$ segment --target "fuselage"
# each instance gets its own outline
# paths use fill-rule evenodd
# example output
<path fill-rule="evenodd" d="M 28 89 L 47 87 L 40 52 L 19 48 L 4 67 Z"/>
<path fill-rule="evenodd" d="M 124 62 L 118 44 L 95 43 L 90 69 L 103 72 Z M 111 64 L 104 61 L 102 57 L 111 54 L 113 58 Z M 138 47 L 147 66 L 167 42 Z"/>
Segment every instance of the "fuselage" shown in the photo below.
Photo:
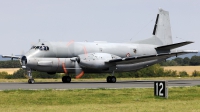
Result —
<path fill-rule="evenodd" d="M 64 70 L 63 67 L 67 68 L 68 72 L 75 72 L 76 65 L 77 64 L 70 60 L 72 59 L 70 58 L 77 57 L 80 55 L 85 55 L 90 58 L 90 63 L 96 63 L 98 59 L 98 63 L 104 62 L 110 60 L 105 57 L 104 59 L 104 54 L 108 55 L 111 54 L 111 57 L 115 56 L 116 58 L 133 57 L 158 54 L 157 53 L 155 49 L 156 45 L 144 44 L 122 43 L 118 43 L 96 42 L 75 42 L 71 41 L 69 42 L 40 42 L 33 46 L 25 55 L 27 59 L 27 67 L 28 67 L 33 70 L 41 71 L 46 72 L 57 72 L 61 73 L 65 71 Z M 107 65 L 102 67 L 97 66 L 95 69 L 95 65 L 90 67 L 82 66 L 80 67 L 86 72 L 107 72 L 118 71 L 116 72 L 129 71 L 136 70 L 156 63 L 164 59 L 156 59 L 151 61 L 136 63 L 123 64 L 109 65 L 107 68 Z M 94 53 L 103 54 L 103 59 L 101 56 L 95 55 L 93 58 L 91 53 Z"/>

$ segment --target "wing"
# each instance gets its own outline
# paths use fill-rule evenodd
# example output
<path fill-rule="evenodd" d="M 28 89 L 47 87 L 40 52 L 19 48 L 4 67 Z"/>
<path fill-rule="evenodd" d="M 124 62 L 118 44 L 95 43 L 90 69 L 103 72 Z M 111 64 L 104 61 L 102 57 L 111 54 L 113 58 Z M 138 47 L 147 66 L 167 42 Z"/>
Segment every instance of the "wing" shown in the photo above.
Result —
<path fill-rule="evenodd" d="M 166 59 L 171 57 L 185 54 L 190 53 L 198 53 L 198 51 L 194 50 L 186 50 L 179 52 L 165 53 L 154 55 L 139 56 L 137 57 L 131 57 L 116 59 L 110 60 L 106 62 L 108 63 L 112 63 L 121 64 L 136 63 L 148 61 L 158 59 Z"/>
<path fill-rule="evenodd" d="M 12 60 L 15 59 L 20 59 L 22 57 L 20 56 L 7 55 L 2 55 L 2 58 L 11 58 Z"/>

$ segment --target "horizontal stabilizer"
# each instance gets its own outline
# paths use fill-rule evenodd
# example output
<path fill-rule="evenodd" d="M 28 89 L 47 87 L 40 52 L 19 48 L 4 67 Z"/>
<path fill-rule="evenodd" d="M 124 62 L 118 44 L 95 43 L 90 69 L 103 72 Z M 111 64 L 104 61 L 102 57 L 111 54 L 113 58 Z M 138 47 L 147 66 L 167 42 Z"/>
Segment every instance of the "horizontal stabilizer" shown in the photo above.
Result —
<path fill-rule="evenodd" d="M 153 55 L 140 56 L 136 57 L 129 57 L 117 59 L 110 60 L 106 63 L 114 63 L 121 64 L 134 63 L 138 63 L 152 60 L 161 59 L 165 59 L 175 56 L 177 56 L 190 53 L 198 53 L 198 51 L 196 50 L 185 50 L 177 52 L 165 53 Z"/>
<path fill-rule="evenodd" d="M 190 41 L 186 41 L 184 42 L 183 42 L 172 44 L 161 46 L 155 48 L 155 49 L 160 50 L 169 50 L 183 46 L 189 44 L 194 43 Z"/>

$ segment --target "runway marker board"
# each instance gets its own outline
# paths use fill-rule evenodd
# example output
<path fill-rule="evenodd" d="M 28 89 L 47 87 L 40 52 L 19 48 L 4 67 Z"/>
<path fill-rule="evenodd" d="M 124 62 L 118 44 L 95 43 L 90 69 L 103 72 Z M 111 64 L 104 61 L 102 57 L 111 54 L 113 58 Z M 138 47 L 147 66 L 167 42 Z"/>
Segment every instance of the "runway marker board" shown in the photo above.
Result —
<path fill-rule="evenodd" d="M 165 97 L 163 98 L 168 98 L 168 90 L 167 85 L 168 87 L 168 81 L 155 81 L 154 84 L 154 96 Z"/>

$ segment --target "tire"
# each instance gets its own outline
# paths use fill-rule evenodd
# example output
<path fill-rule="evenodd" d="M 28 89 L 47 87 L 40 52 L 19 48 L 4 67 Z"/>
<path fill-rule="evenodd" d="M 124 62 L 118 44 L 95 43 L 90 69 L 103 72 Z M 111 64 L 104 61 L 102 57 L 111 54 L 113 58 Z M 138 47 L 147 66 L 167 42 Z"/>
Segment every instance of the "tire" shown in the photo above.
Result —
<path fill-rule="evenodd" d="M 107 79 L 107 83 L 110 83 L 111 81 L 111 76 L 108 76 Z"/>
<path fill-rule="evenodd" d="M 116 77 L 115 76 L 111 76 L 111 83 L 115 83 L 116 81 Z"/>
<path fill-rule="evenodd" d="M 33 79 L 31 79 L 31 84 L 35 83 L 35 80 Z"/>
<path fill-rule="evenodd" d="M 71 82 L 71 77 L 70 76 L 66 76 L 66 82 L 69 83 Z"/>
<path fill-rule="evenodd" d="M 34 79 L 30 79 L 29 78 L 28 83 L 31 84 L 35 83 L 35 80 Z"/>
<path fill-rule="evenodd" d="M 28 83 L 31 84 L 31 79 L 28 79 Z"/>
<path fill-rule="evenodd" d="M 63 76 L 62 78 L 62 82 L 65 83 L 66 83 L 66 76 Z"/>
<path fill-rule="evenodd" d="M 71 77 L 69 76 L 63 76 L 62 78 L 62 82 L 65 83 L 70 83 L 71 81 Z"/>

